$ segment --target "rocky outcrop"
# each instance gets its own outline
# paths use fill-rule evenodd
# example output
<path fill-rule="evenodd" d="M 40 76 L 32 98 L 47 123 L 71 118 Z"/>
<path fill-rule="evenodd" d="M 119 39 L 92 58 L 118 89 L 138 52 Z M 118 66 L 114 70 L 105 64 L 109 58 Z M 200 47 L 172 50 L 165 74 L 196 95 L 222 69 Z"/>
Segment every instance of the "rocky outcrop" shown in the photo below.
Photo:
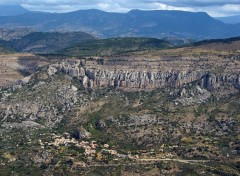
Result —
<path fill-rule="evenodd" d="M 52 127 L 59 123 L 66 114 L 78 104 L 78 105 L 85 104 L 85 101 L 87 101 L 86 95 L 83 95 L 78 92 L 78 88 L 71 84 L 71 80 L 66 79 L 68 78 L 64 78 L 59 81 L 57 79 L 49 83 L 47 82 L 40 81 L 35 84 L 31 85 L 31 89 L 25 90 L 23 86 L 20 91 L 25 95 L 18 97 L 11 93 L 9 94 L 3 92 L 0 101 L 0 123 L 7 124 L 13 120 L 17 122 L 36 122 L 40 124 L 48 127 Z M 17 124 L 12 126 L 14 127 L 21 126 L 25 124 Z M 61 81 L 64 81 L 63 85 Z"/>
<path fill-rule="evenodd" d="M 187 90 L 185 87 L 181 89 L 181 91 L 179 93 L 180 97 L 175 100 L 175 104 L 178 105 L 179 103 L 185 105 L 199 104 L 205 102 L 211 95 L 211 93 L 205 89 L 203 89 L 199 86 L 197 85 L 191 88 L 187 88 Z"/>
<path fill-rule="evenodd" d="M 166 87 L 170 87 L 177 88 L 191 82 L 198 81 L 202 88 L 205 88 L 209 90 L 212 90 L 220 86 L 224 82 L 232 84 L 237 87 L 240 87 L 240 74 L 238 73 L 233 75 L 227 73 L 215 74 L 208 71 L 201 70 L 199 71 L 182 71 L 177 69 L 164 71 L 158 70 L 150 71 L 144 70 L 138 71 L 131 69 L 127 70 L 117 69 L 107 69 L 103 67 L 93 68 L 89 68 L 85 66 L 80 60 L 66 60 L 62 62 L 54 65 L 49 66 L 48 72 L 49 76 L 62 72 L 71 76 L 78 78 L 80 82 L 83 86 L 91 88 L 100 87 L 114 87 L 126 89 L 153 89 Z"/>

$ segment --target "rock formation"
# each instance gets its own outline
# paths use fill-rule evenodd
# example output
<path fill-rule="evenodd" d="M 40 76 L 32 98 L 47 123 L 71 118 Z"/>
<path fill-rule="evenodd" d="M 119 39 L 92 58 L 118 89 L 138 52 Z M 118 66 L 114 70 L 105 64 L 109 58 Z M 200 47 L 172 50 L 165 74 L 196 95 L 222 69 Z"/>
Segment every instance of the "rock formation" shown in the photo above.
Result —
<path fill-rule="evenodd" d="M 240 74 L 224 73 L 215 74 L 210 71 L 200 70 L 189 70 L 189 71 L 177 69 L 173 70 L 152 70 L 154 71 L 143 70 L 137 71 L 133 69 L 126 70 L 120 69 L 108 69 L 99 67 L 97 68 L 91 68 L 84 65 L 82 61 L 78 60 L 65 60 L 63 62 L 49 66 L 48 71 L 48 75 L 51 76 L 60 72 L 67 74 L 78 79 L 83 86 L 91 88 L 102 87 L 113 87 L 127 89 L 151 89 L 162 88 L 167 87 L 178 88 L 184 85 L 195 81 L 199 81 L 200 86 L 209 90 L 212 90 L 218 87 L 223 83 L 230 83 L 236 87 L 240 87 Z"/>

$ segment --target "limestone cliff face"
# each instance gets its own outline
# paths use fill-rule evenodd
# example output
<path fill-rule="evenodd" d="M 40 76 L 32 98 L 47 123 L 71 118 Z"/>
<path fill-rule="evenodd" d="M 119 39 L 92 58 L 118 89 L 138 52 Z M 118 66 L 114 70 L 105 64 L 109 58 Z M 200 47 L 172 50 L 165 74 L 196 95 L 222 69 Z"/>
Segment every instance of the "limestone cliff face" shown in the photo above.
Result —
<path fill-rule="evenodd" d="M 79 79 L 80 83 L 86 87 L 92 88 L 99 87 L 114 87 L 128 89 L 153 89 L 167 87 L 171 87 L 175 88 L 180 87 L 187 83 L 190 83 L 195 81 L 199 81 L 202 87 L 212 90 L 218 87 L 223 83 L 230 83 L 237 87 L 240 87 L 240 74 L 231 74 L 227 73 L 215 74 L 211 72 L 202 70 L 194 71 L 182 71 L 177 69 L 173 70 L 156 70 L 150 71 L 145 70 L 137 71 L 133 69 L 126 70 L 118 69 L 107 69 L 102 67 L 98 68 L 91 68 L 87 67 L 79 60 L 66 60 L 58 64 L 51 65 L 48 70 L 48 74 L 51 76 L 58 72 L 62 72 L 71 76 Z"/>
<path fill-rule="evenodd" d="M 229 83 L 233 84 L 236 88 L 240 88 L 240 76 L 239 72 L 238 74 L 227 74 L 223 73 L 219 75 L 218 75 L 211 73 L 207 73 L 207 75 L 206 73 L 202 79 L 202 87 L 204 87 L 210 90 L 212 90 L 220 86 L 221 83 Z"/>

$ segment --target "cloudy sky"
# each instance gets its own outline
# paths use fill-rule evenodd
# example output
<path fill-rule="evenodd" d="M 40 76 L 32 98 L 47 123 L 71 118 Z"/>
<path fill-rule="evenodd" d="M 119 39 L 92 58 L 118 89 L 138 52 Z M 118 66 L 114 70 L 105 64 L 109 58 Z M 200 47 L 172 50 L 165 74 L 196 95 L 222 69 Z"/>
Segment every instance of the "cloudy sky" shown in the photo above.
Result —
<path fill-rule="evenodd" d="M 202 11 L 206 12 L 212 16 L 225 16 L 240 15 L 240 0 L 0 0 L 0 4 L 20 4 L 24 7 L 30 10 L 38 11 L 57 12 L 66 12 L 78 10 L 83 9 L 98 9 L 106 11 L 117 12 L 126 12 L 132 9 L 153 10 L 181 10 L 197 12 Z"/>

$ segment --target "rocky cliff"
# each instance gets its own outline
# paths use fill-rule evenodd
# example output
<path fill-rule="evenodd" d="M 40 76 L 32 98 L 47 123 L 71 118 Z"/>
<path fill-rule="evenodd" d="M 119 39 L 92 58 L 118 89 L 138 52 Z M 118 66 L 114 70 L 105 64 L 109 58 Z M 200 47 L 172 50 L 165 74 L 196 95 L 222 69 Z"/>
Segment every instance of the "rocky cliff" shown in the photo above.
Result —
<path fill-rule="evenodd" d="M 94 88 L 99 87 L 113 87 L 127 89 L 152 89 L 168 87 L 177 88 L 181 87 L 186 84 L 197 81 L 199 82 L 200 86 L 209 90 L 212 90 L 218 87 L 224 83 L 230 83 L 236 87 L 240 87 L 240 73 L 230 73 L 226 72 L 218 73 L 214 73 L 208 70 L 182 70 L 178 68 L 173 69 L 169 70 L 160 70 L 156 69 L 152 70 L 147 69 L 137 70 L 132 69 L 126 70 L 120 68 L 112 69 L 104 68 L 103 66 L 93 67 L 86 66 L 83 61 L 77 60 L 65 60 L 63 62 L 49 66 L 48 71 L 49 77 L 61 72 L 77 78 L 84 87 Z"/>

